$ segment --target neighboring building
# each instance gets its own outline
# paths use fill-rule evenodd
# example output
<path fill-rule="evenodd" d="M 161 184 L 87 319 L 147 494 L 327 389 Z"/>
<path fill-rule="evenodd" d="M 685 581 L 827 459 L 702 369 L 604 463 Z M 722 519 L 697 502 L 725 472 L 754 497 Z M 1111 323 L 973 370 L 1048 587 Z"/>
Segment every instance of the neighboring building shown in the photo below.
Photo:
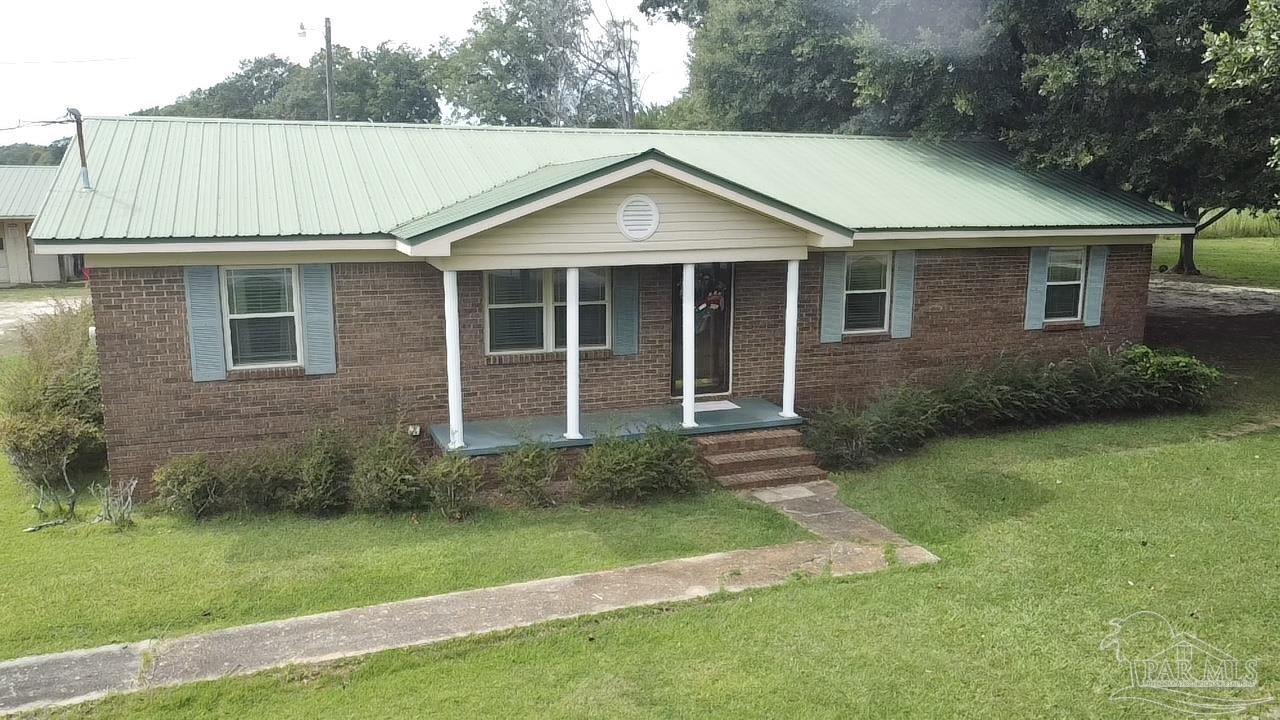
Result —
<path fill-rule="evenodd" d="M 88 119 L 86 129 L 92 192 L 79 189 L 78 151 L 70 150 L 33 232 L 39 253 L 86 253 L 96 314 L 110 460 L 114 477 L 145 476 L 168 456 L 192 451 L 223 451 L 296 436 L 331 417 L 366 424 L 396 420 L 463 452 L 484 454 L 538 434 L 563 445 L 586 444 L 594 432 L 663 419 L 698 433 L 800 423 L 795 412 L 843 398 L 858 401 L 907 378 L 935 379 L 1010 355 L 1056 356 L 1142 340 L 1152 241 L 1158 234 L 1190 231 L 1188 220 L 1130 195 L 1108 191 L 1067 173 L 1029 173 L 993 144 L 818 135 L 519 129 L 130 117 Z"/>
<path fill-rule="evenodd" d="M 83 257 L 70 255 L 38 255 L 33 253 L 28 237 L 29 230 L 40 209 L 59 170 L 52 166 L 12 166 L 0 165 L 0 242 L 4 246 L 0 257 L 0 286 L 40 283 L 53 283 L 80 278 Z"/>

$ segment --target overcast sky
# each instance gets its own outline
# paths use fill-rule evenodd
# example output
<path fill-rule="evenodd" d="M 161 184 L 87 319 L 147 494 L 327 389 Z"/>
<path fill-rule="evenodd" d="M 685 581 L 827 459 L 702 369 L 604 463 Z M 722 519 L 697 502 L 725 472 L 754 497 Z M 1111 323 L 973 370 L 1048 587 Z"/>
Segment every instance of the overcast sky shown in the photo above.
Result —
<path fill-rule="evenodd" d="M 443 36 L 460 39 L 485 0 L 342 0 L 217 0 L 205 3 L 144 0 L 6 0 L 2 13 L 4 31 L 0 46 L 0 128 L 63 116 L 66 106 L 77 107 L 86 115 L 122 115 L 142 108 L 169 103 L 185 91 L 214 84 L 235 70 L 240 59 L 275 53 L 303 63 L 323 44 L 323 18 L 332 17 L 334 42 L 354 48 L 387 40 L 426 48 Z M 643 98 L 649 102 L 666 102 L 686 86 L 687 30 L 665 22 L 650 24 L 635 10 L 639 0 L 592 0 L 600 11 L 611 4 L 615 14 L 633 16 L 637 23 Z M 46 143 L 69 133 L 65 125 L 0 131 L 0 145 L 18 142 Z M 306 25 L 306 37 L 299 37 L 299 23 Z"/>

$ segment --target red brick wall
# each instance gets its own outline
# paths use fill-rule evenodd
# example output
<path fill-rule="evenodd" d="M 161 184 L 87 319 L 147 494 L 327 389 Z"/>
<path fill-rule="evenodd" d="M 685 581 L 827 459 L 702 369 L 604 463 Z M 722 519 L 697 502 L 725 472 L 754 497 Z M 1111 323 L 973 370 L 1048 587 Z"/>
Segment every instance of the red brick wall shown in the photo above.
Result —
<path fill-rule="evenodd" d="M 196 451 L 218 452 L 296 437 L 318 421 L 333 418 L 363 426 L 398 418 L 424 425 L 447 422 L 441 274 L 425 263 L 356 263 L 334 265 L 339 370 L 336 375 L 308 377 L 297 371 L 234 373 L 224 382 L 192 383 L 181 268 L 95 268 L 91 285 L 96 314 L 111 468 L 115 478 L 148 477 L 154 467 L 175 454 Z M 909 377 L 934 377 L 1003 355 L 1033 353 L 1050 357 L 1079 352 L 1091 345 L 1113 345 L 1142 338 L 1150 255 L 1148 246 L 1116 246 L 1109 259 L 1102 327 L 1029 332 L 1022 329 L 1028 260 L 1026 248 L 918 252 L 916 304 L 912 338 L 858 337 L 835 344 L 819 343 L 821 255 L 802 264 L 797 396 L 801 407 L 844 397 L 855 401 Z M 464 409 L 467 419 L 563 412 L 564 362 L 558 355 L 485 358 L 480 273 L 460 274 Z M 581 364 L 584 411 L 669 402 L 671 355 L 671 267 L 641 267 L 641 352 L 628 358 L 589 352 Z M 735 268 L 733 392 L 739 396 L 781 397 L 784 263 L 740 263 Z"/>

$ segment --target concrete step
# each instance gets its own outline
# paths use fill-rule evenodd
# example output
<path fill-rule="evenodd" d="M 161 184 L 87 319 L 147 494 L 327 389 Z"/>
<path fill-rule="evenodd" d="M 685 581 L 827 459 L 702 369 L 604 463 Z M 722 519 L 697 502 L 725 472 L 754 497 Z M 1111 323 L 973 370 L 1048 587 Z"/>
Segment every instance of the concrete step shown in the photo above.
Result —
<path fill-rule="evenodd" d="M 813 452 L 801 447 L 775 447 L 775 448 L 711 454 L 704 452 L 703 459 L 713 476 L 717 477 L 747 472 L 798 467 L 813 464 L 816 460 Z"/>
<path fill-rule="evenodd" d="M 803 434 L 793 428 L 777 428 L 764 430 L 723 433 L 695 436 L 694 441 L 705 455 L 782 447 L 793 447 L 802 445 Z"/>
<path fill-rule="evenodd" d="M 805 483 L 827 479 L 827 473 L 816 466 L 807 465 L 798 467 L 754 471 L 718 477 L 717 480 L 722 486 L 732 490 L 748 489 Z"/>

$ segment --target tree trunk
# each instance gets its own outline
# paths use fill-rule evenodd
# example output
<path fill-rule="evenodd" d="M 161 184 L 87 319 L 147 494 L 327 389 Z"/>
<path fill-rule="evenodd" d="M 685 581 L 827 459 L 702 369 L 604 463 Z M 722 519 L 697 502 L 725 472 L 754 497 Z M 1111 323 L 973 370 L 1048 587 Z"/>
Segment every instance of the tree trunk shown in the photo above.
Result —
<path fill-rule="evenodd" d="M 1181 235 L 1179 257 L 1177 262 L 1171 271 L 1175 273 L 1196 276 L 1202 274 L 1195 263 L 1194 256 L 1194 245 L 1196 237 L 1196 233 L 1189 233 Z"/>
<path fill-rule="evenodd" d="M 1195 263 L 1194 256 L 1194 246 L 1197 233 L 1199 228 L 1197 227 L 1193 232 L 1181 235 L 1178 261 L 1170 271 L 1174 273 L 1188 275 L 1201 275 Z M 1174 210 L 1184 216 L 1188 216 L 1186 204 L 1175 198 L 1172 203 Z M 1200 213 L 1197 207 L 1195 217 L 1191 218 L 1193 225 L 1198 224 Z"/>

